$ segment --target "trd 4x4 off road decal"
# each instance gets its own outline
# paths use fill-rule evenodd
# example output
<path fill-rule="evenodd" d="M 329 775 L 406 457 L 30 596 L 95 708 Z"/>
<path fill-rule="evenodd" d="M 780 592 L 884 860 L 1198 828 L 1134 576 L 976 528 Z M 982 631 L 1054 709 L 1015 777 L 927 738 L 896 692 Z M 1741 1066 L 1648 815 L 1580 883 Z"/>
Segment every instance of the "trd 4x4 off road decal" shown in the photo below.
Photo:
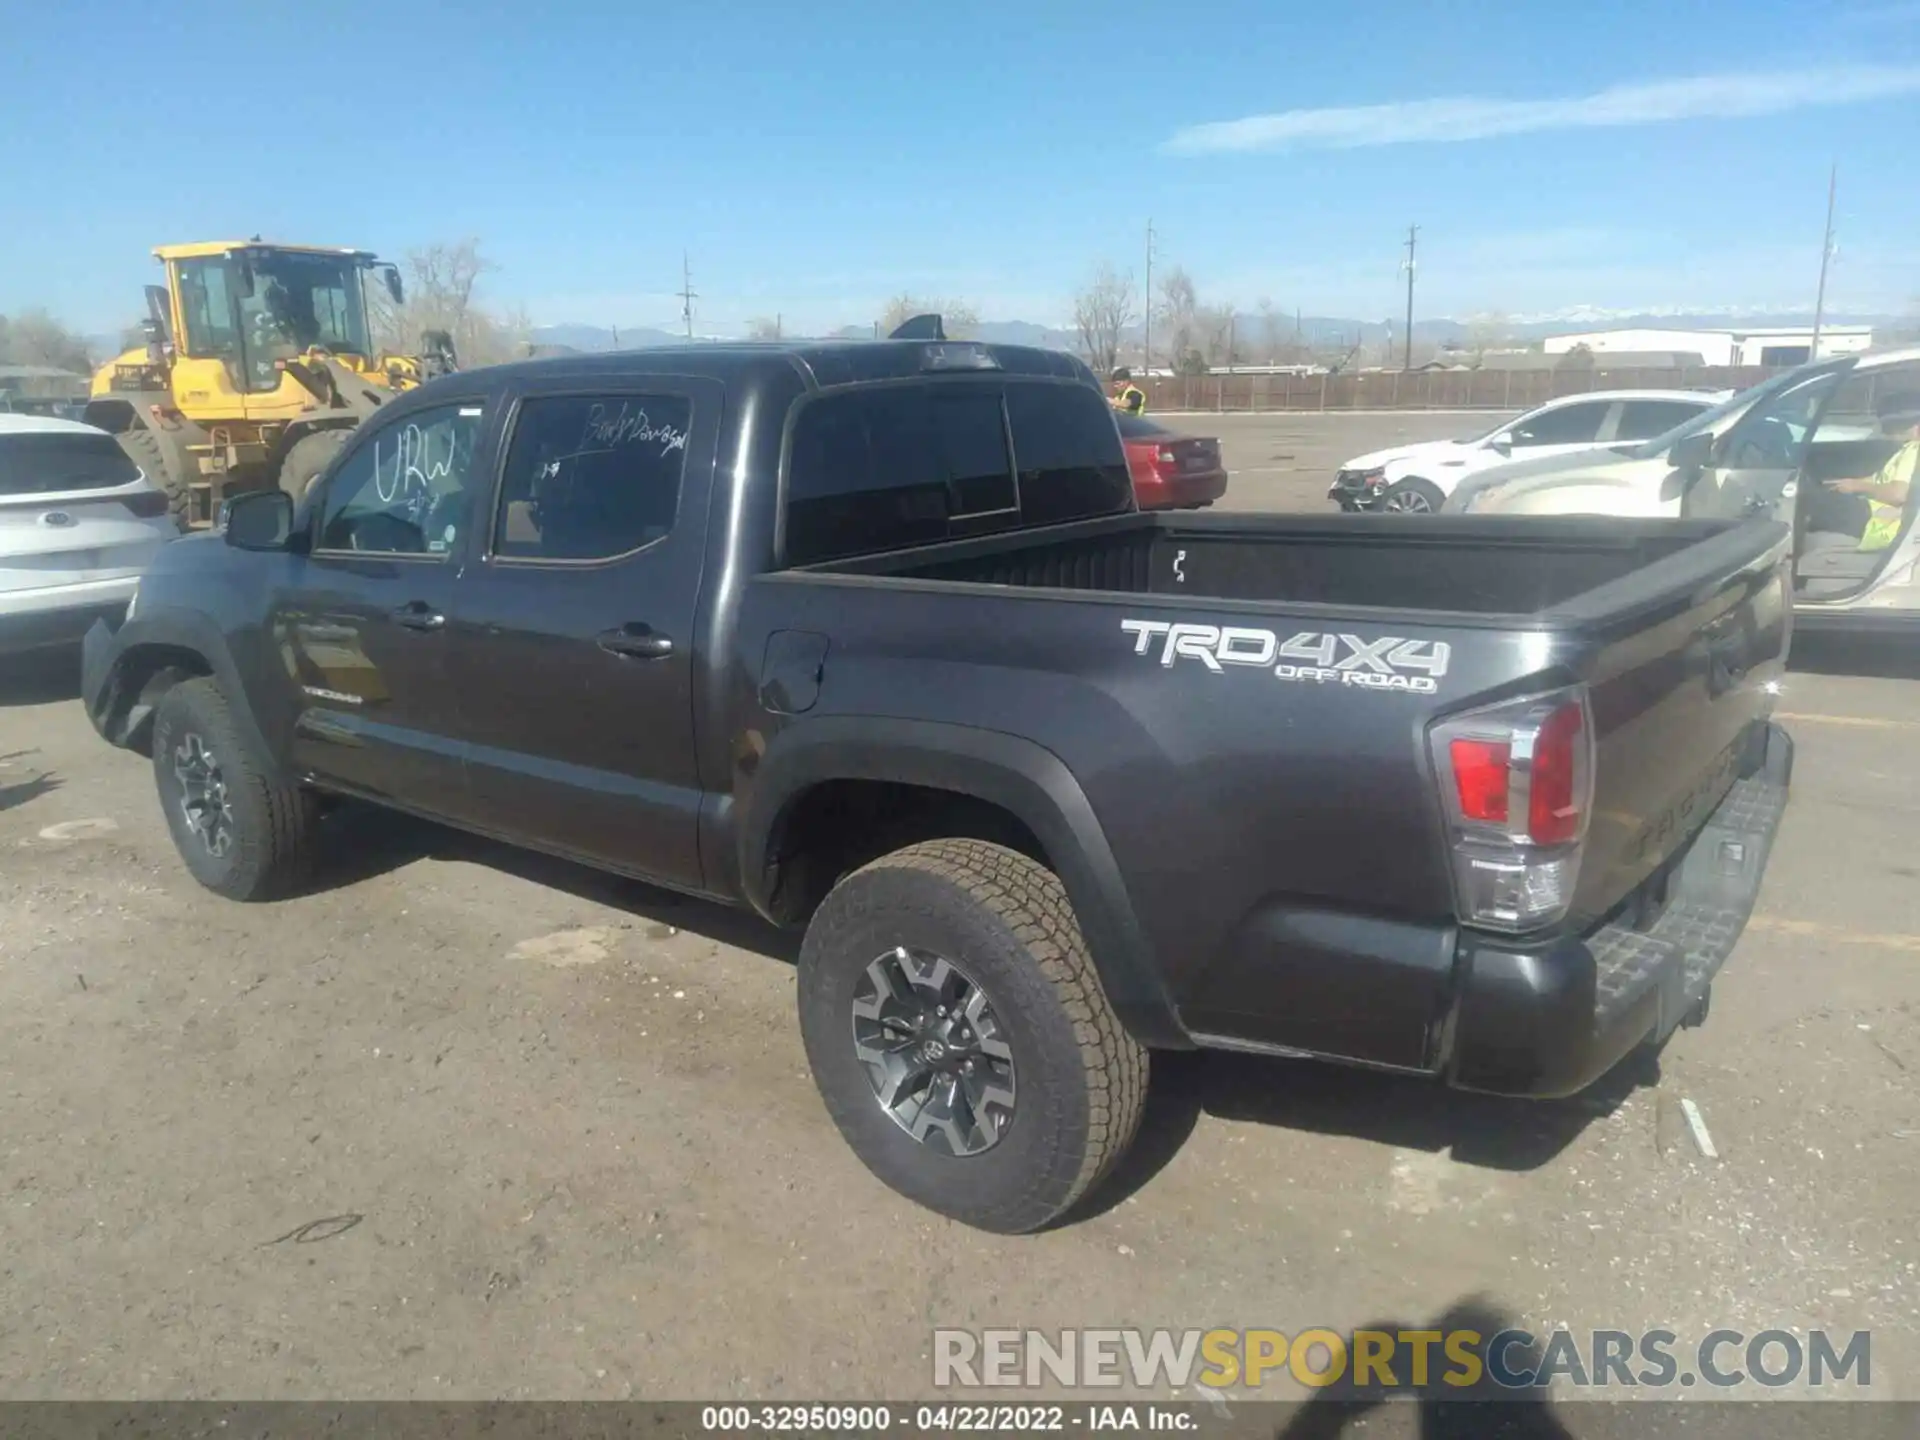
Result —
<path fill-rule="evenodd" d="M 1179 660 L 1198 661 L 1213 674 L 1224 674 L 1228 666 L 1266 668 L 1282 680 L 1340 685 L 1432 695 L 1449 668 L 1450 650 L 1448 643 L 1387 636 L 1368 639 L 1346 633 L 1300 632 L 1284 639 L 1271 630 L 1128 619 L 1121 622 L 1121 630 L 1134 637 L 1134 654 L 1147 656 L 1158 646 L 1160 664 L 1170 668 Z"/>

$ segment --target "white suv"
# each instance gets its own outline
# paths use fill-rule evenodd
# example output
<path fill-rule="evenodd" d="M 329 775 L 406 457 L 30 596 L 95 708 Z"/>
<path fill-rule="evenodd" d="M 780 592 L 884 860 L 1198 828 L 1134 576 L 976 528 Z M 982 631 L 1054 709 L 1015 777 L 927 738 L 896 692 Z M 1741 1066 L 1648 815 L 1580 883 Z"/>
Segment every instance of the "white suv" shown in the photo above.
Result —
<path fill-rule="evenodd" d="M 1413 443 L 1358 456 L 1342 465 L 1327 496 L 1348 511 L 1377 510 L 1413 513 L 1436 513 L 1464 478 L 1511 460 L 1580 453 L 1602 446 L 1645 440 L 1668 431 L 1712 408 L 1733 393 L 1678 390 L 1622 390 L 1587 393 L 1555 400 L 1470 438 Z"/>
<path fill-rule="evenodd" d="M 112 436 L 87 424 L 41 416 L 0 413 L 0 657 L 78 642 L 97 617 L 123 615 L 145 569 L 163 544 L 180 534 L 163 491 L 153 486 Z"/>

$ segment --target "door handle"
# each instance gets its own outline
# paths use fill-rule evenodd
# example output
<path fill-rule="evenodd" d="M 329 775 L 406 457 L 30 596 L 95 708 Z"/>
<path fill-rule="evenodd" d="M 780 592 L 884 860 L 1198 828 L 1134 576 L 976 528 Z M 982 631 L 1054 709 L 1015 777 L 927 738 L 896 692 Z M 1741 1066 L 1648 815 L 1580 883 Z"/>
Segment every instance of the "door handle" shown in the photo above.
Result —
<path fill-rule="evenodd" d="M 445 624 L 445 615 L 421 601 L 414 601 L 393 610 L 389 615 L 393 622 L 405 628 L 420 631 L 436 631 Z"/>
<path fill-rule="evenodd" d="M 644 659 L 663 658 L 671 654 L 673 647 L 671 639 L 638 622 L 631 622 L 626 625 L 601 633 L 595 642 L 604 650 L 623 657 Z"/>

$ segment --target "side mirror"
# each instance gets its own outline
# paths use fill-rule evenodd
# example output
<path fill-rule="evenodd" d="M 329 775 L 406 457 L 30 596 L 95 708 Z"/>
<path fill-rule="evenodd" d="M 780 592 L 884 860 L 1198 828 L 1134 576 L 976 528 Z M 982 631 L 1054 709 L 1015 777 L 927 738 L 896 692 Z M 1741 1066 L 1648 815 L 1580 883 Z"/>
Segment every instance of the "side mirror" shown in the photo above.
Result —
<path fill-rule="evenodd" d="M 224 538 L 227 544 L 235 548 L 251 551 L 273 552 L 288 550 L 293 528 L 294 508 L 292 497 L 277 488 L 273 490 L 251 492 L 234 498 L 225 504 Z"/>
<path fill-rule="evenodd" d="M 405 305 L 404 290 L 400 274 L 396 266 L 388 265 L 382 267 L 382 273 L 388 293 L 396 305 Z"/>
<path fill-rule="evenodd" d="M 1510 456 L 1514 445 L 1514 439 L 1511 432 L 1502 432 L 1492 437 L 1488 442 L 1489 447 L 1503 456 Z"/>
<path fill-rule="evenodd" d="M 1668 462 L 1677 472 L 1697 472 L 1711 461 L 1716 437 L 1709 432 L 1701 431 L 1692 433 L 1675 442 L 1670 448 L 1667 456 Z"/>

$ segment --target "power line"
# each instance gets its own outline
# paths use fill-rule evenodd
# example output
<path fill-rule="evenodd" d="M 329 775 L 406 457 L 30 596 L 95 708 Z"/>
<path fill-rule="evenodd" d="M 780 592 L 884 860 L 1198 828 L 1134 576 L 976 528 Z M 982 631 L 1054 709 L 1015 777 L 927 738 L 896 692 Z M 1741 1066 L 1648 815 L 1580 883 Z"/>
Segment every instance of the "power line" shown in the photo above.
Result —
<path fill-rule="evenodd" d="M 1409 224 L 1406 243 L 1407 257 L 1405 264 L 1407 279 L 1406 323 L 1404 335 L 1403 369 L 1410 372 L 1413 330 L 1416 241 L 1419 228 L 1418 224 Z"/>

